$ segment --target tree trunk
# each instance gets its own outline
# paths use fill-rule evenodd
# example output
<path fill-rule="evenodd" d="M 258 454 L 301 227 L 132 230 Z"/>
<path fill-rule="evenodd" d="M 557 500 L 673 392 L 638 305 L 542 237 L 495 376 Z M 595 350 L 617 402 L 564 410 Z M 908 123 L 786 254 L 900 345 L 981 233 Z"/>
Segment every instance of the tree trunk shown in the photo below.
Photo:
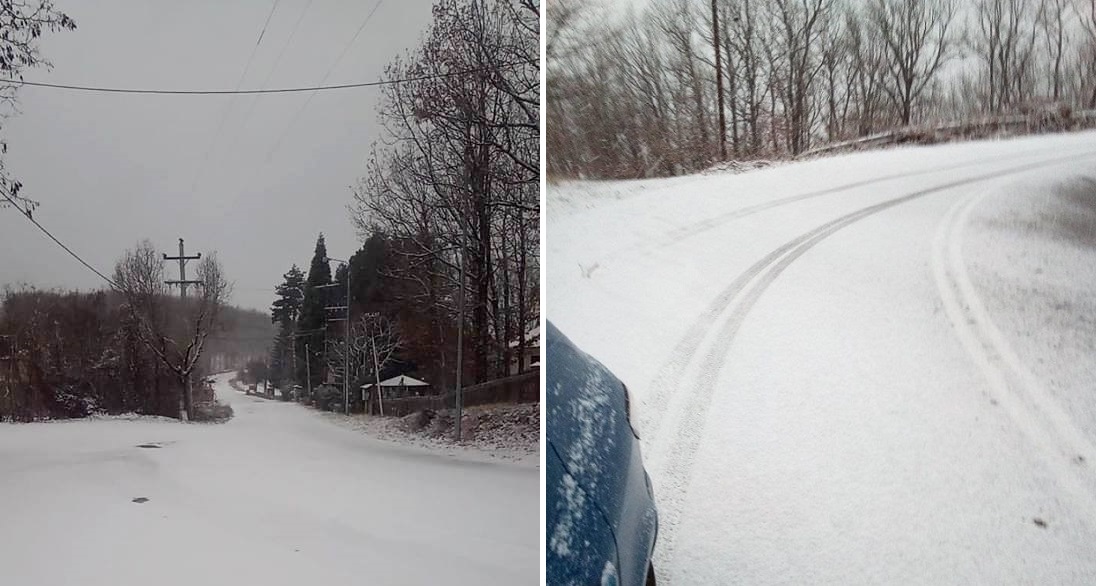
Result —
<path fill-rule="evenodd" d="M 180 415 L 180 419 L 184 421 L 188 421 L 192 418 L 193 412 L 191 385 L 191 375 L 188 373 L 181 376 L 181 382 L 183 383 L 182 394 L 180 402 L 181 410 Z"/>
<path fill-rule="evenodd" d="M 519 215 L 519 262 L 517 270 L 518 277 L 517 304 L 519 338 L 517 352 L 517 369 L 519 373 L 524 372 L 526 367 L 525 360 L 526 337 L 525 332 L 527 325 L 526 292 L 527 270 L 527 228 L 524 215 Z"/>

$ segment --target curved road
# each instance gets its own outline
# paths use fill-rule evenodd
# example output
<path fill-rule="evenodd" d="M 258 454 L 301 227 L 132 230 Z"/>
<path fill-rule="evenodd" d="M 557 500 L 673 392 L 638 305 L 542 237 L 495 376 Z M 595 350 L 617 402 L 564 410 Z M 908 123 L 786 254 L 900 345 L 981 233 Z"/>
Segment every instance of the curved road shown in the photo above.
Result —
<path fill-rule="evenodd" d="M 699 176 L 655 181 L 562 184 L 548 190 L 548 316 L 559 328 L 622 377 L 639 401 L 636 416 L 658 501 L 661 525 L 655 561 L 661 584 L 1092 583 L 1096 575 L 1096 392 L 1096 145 L 1096 133 L 870 152 L 786 165 L 740 175 Z"/>
<path fill-rule="evenodd" d="M 536 584 L 539 571 L 539 471 L 536 466 L 468 459 L 378 441 L 336 426 L 301 406 L 249 397 L 231 389 L 222 375 L 216 387 L 219 398 L 232 404 L 236 417 L 223 425 L 184 424 L 159 419 L 82 421 L 0 426 L 0 581 L 12 584 L 192 585 L 223 584 Z"/>

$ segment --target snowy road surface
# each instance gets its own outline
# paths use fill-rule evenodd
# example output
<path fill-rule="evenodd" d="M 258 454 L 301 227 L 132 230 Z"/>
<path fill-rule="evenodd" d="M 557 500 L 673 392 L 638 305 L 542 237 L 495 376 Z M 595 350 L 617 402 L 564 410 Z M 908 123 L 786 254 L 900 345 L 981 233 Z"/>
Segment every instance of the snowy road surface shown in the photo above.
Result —
<path fill-rule="evenodd" d="M 565 183 L 548 188 L 547 315 L 573 341 L 611 368 L 634 392 L 637 421 L 661 516 L 655 562 L 661 584 L 843 584 L 1096 583 L 1096 191 L 1096 133 L 1088 133 L 878 151 L 790 164 L 739 175 L 708 175 L 649 181 Z"/>
<path fill-rule="evenodd" d="M 539 571 L 539 470 L 533 465 L 465 460 L 377 441 L 331 424 L 300 406 L 247 397 L 231 389 L 221 376 L 217 395 L 233 404 L 236 418 L 222 425 L 184 425 L 167 421 L 86 421 L 0 426 L 0 583 L 16 585 L 83 585 L 322 584 L 537 584 Z M 161 448 L 137 448 L 154 442 Z"/>

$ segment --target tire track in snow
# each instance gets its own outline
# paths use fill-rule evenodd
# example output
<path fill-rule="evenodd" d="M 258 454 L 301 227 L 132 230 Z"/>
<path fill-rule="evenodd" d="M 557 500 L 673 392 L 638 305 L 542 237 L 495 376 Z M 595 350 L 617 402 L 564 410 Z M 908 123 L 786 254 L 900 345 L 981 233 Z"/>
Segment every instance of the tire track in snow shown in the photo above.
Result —
<path fill-rule="evenodd" d="M 988 190 L 956 202 L 939 223 L 933 242 L 932 268 L 937 287 L 947 316 L 958 339 L 989 384 L 991 396 L 1033 445 L 1042 452 L 1043 458 L 1059 485 L 1073 495 L 1077 504 L 1083 508 L 1087 519 L 1096 519 L 1096 472 L 1090 466 L 1096 459 L 1096 448 L 1014 351 L 990 316 L 971 281 L 962 257 L 962 241 L 964 229 L 974 208 L 993 192 Z"/>
<path fill-rule="evenodd" d="M 647 252 L 677 244 L 737 219 L 777 207 L 885 182 L 979 166 L 990 163 L 998 163 L 1015 159 L 1024 159 L 1036 155 L 1058 152 L 1062 149 L 1046 149 L 1031 150 L 1021 154 L 993 157 L 988 157 L 960 163 L 880 176 L 807 193 L 794 195 L 733 210 L 683 226 L 671 228 L 657 238 L 635 246 L 629 246 L 601 256 L 597 263 L 606 262 L 627 254 Z"/>
<path fill-rule="evenodd" d="M 784 244 L 764 257 L 741 274 L 728 287 L 721 291 L 707 309 L 692 322 L 684 335 L 680 338 L 647 386 L 646 396 L 652 397 L 644 403 L 646 408 L 638 413 L 640 424 L 645 436 L 656 438 L 674 395 L 673 384 L 692 361 L 701 343 L 730 302 L 745 286 L 767 266 L 796 246 L 809 239 L 815 231 L 824 229 L 825 225 Z M 803 194 L 735 210 L 720 217 L 722 221 L 712 227 L 765 210 L 807 199 L 892 180 L 1006 161 L 1017 158 L 1028 158 L 1033 155 L 1060 151 L 1060 149 L 1040 149 L 1013 156 L 981 159 L 961 164 L 875 178 L 807 194 Z M 657 245 L 664 246 L 676 244 L 688 238 L 690 234 Z M 982 180 L 988 176 L 977 176 L 976 180 Z M 1025 170 L 1030 167 L 1019 167 Z"/>
<path fill-rule="evenodd" d="M 1016 167 L 1007 171 L 983 174 L 917 191 L 854 211 L 822 225 L 790 241 L 760 261 L 740 276 L 720 294 L 705 314 L 704 324 L 714 324 L 718 315 L 729 308 L 733 308 L 714 338 L 697 372 L 694 390 L 683 397 L 678 421 L 662 434 L 652 437 L 652 457 L 659 479 L 659 540 L 655 561 L 664 584 L 673 584 L 672 564 L 677 533 L 692 477 L 695 459 L 705 431 L 708 409 L 734 339 L 750 310 L 763 293 L 789 265 L 824 239 L 843 228 L 870 216 L 910 201 L 956 188 L 1006 176 L 1092 157 L 1096 152 L 1054 158 Z M 692 347 L 694 352 L 704 337 L 702 331 Z"/>
<path fill-rule="evenodd" d="M 960 163 L 901 173 L 895 173 L 850 183 L 817 191 L 787 197 L 730 211 L 688 226 L 676 228 L 666 233 L 670 239 L 668 243 L 672 245 L 736 219 L 775 207 L 884 182 L 961 169 L 1016 159 L 1024 159 L 1034 155 L 1056 152 L 1061 149 L 1040 149 L 1020 154 L 998 157 L 989 157 Z"/>

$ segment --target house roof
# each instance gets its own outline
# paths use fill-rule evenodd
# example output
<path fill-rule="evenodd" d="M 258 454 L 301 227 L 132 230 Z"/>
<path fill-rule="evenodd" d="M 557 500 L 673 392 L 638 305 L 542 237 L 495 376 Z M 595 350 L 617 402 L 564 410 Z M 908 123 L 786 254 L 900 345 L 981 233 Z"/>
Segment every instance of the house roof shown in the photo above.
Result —
<path fill-rule="evenodd" d="M 400 375 L 383 381 L 379 383 L 381 387 L 414 387 L 429 386 L 429 383 L 404 375 Z M 363 389 L 372 387 L 375 384 L 371 383 L 362 386 Z"/>
<path fill-rule="evenodd" d="M 529 348 L 534 348 L 539 347 L 540 337 L 540 328 L 537 326 L 526 333 L 525 337 L 526 347 Z M 519 341 L 513 341 L 509 343 L 508 347 L 515 348 L 519 346 Z"/>

